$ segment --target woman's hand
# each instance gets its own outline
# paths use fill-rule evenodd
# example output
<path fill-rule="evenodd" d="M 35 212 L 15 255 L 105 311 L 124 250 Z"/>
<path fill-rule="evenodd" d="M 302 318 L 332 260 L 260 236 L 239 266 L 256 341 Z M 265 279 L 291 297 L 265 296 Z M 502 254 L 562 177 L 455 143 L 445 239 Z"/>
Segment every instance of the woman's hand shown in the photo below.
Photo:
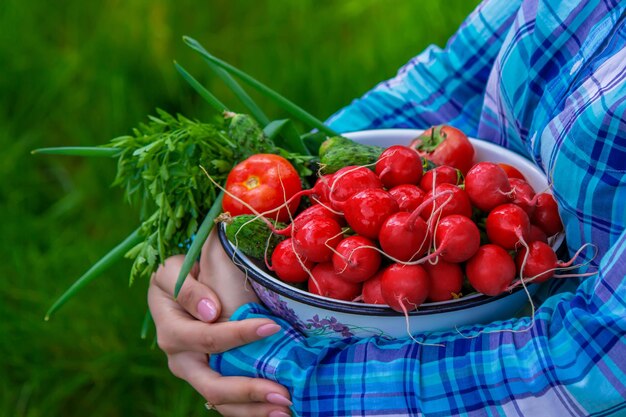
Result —
<path fill-rule="evenodd" d="M 176 301 L 173 296 L 175 284 L 184 259 L 182 255 L 168 258 L 153 276 L 148 293 L 148 304 L 157 329 L 158 346 L 167 354 L 169 367 L 173 374 L 186 381 L 206 399 L 208 403 L 225 416 L 261 416 L 280 417 L 289 416 L 289 392 L 282 386 L 266 379 L 239 377 L 224 377 L 209 368 L 208 355 L 220 352 L 252 342 L 275 333 L 281 328 L 269 319 L 254 319 L 239 321 L 227 321 L 232 313 L 240 306 L 246 303 L 258 301 L 254 293 L 245 283 L 245 278 L 230 260 L 220 246 L 215 233 L 211 233 L 203 248 L 200 263 L 195 265 L 185 282 Z"/>

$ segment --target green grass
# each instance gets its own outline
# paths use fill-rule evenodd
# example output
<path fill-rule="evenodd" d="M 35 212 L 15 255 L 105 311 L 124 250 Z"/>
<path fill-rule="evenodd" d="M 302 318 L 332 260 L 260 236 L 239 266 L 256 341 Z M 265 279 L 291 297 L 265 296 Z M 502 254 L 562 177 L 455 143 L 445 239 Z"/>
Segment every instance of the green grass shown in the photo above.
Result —
<path fill-rule="evenodd" d="M 59 416 L 206 416 L 202 398 L 184 383 L 169 374 L 164 354 L 152 347 L 153 333 L 144 341 L 139 336 L 146 307 L 146 282 L 138 282 L 128 289 L 129 261 L 118 265 L 73 298 L 49 323 L 42 320 L 51 303 L 85 270 L 136 227 L 137 213 L 123 201 L 121 191 L 110 187 L 116 169 L 109 159 L 30 155 L 30 150 L 41 147 L 98 145 L 128 132 L 158 107 L 202 120 L 212 109 L 184 82 L 173 65 L 175 59 L 222 101 L 234 110 L 243 108 L 234 96 L 210 71 L 202 59 L 182 43 L 183 34 L 197 39 L 212 53 L 247 72 L 322 119 L 396 72 L 407 60 L 431 43 L 443 45 L 477 1 L 355 0 L 250 0 L 201 2 L 182 0 L 175 3 L 163 0 L 30 2 L 18 0 L 0 1 L 0 213 L 0 258 L 0 416 L 14 417 Z M 271 103 L 250 92 L 270 118 L 288 117 Z"/>

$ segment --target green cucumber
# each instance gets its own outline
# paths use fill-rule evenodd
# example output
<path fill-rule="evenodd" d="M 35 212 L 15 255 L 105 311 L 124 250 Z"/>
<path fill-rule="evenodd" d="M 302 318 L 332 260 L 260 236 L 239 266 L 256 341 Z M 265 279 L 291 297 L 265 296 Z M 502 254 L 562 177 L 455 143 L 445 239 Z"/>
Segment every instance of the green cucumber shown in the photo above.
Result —
<path fill-rule="evenodd" d="M 361 166 L 366 166 L 374 171 L 374 165 L 380 155 L 385 149 L 379 146 L 360 144 L 342 136 L 336 136 L 328 139 L 322 143 L 319 150 L 321 170 L 323 174 L 328 174 L 333 173 L 346 166 L 356 165 Z"/>
<path fill-rule="evenodd" d="M 376 145 L 367 145 L 361 144 L 341 136 L 337 136 L 326 139 L 321 145 L 319 151 L 321 171 L 324 174 L 331 174 L 346 166 L 365 166 L 375 171 L 375 164 L 379 156 L 384 150 L 384 148 Z M 421 157 L 424 172 L 434 168 L 436 164 L 429 160 Z"/>
<path fill-rule="evenodd" d="M 275 143 L 265 135 L 260 125 L 250 115 L 227 112 L 224 115 L 230 122 L 228 130 L 228 134 L 231 139 L 235 141 L 238 147 L 238 151 L 242 153 L 242 160 L 254 154 L 263 153 L 277 153 Z"/>
<path fill-rule="evenodd" d="M 267 256 L 269 259 L 275 248 L 285 237 L 273 233 L 265 222 L 257 216 L 253 215 L 240 215 L 235 217 L 219 218 L 226 223 L 225 230 L 227 239 L 242 252 L 246 255 L 258 259 L 263 259 Z M 277 229 L 285 228 L 286 224 L 279 222 L 270 221 L 274 224 Z"/>

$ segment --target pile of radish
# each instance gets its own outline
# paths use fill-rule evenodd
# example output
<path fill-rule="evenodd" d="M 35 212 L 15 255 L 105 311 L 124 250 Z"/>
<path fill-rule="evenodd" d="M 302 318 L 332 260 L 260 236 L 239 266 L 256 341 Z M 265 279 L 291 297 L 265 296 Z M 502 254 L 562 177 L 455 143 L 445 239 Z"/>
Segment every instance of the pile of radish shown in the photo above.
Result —
<path fill-rule="evenodd" d="M 462 296 L 462 288 L 493 296 L 509 291 L 519 283 L 542 282 L 552 277 L 555 269 L 562 265 L 547 240 L 563 229 L 554 198 L 544 190 L 534 190 L 519 171 L 509 165 L 486 162 L 473 163 L 473 150 L 467 137 L 456 129 L 446 126 L 447 139 L 431 149 L 424 146 L 424 137 L 420 137 L 409 146 L 392 146 L 384 150 L 372 166 L 346 166 L 331 174 L 320 176 L 311 189 L 290 193 L 289 202 L 307 195 L 313 204 L 293 215 L 287 227 L 280 229 L 272 226 L 274 232 L 285 237 L 267 258 L 265 262 L 278 278 L 287 283 L 305 287 L 312 293 L 336 299 L 388 305 L 394 310 L 405 312 L 418 308 L 422 303 L 448 300 Z M 441 150 L 453 142 L 452 138 L 463 145 L 463 152 L 455 157 L 441 156 Z"/>

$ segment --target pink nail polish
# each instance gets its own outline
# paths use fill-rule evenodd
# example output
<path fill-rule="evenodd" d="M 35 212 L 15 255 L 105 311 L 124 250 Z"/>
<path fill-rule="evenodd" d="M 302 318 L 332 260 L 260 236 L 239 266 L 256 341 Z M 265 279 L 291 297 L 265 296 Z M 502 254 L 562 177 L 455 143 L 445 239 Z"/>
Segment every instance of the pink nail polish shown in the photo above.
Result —
<path fill-rule="evenodd" d="M 199 316 L 203 321 L 207 322 L 211 322 L 216 319 L 217 310 L 213 304 L 210 300 L 205 298 L 200 300 L 197 305 L 197 311 Z"/>
<path fill-rule="evenodd" d="M 277 405 L 286 406 L 288 407 L 294 404 L 287 398 L 280 394 L 276 393 L 270 393 L 266 396 L 266 400 L 270 403 Z"/>
<path fill-rule="evenodd" d="M 270 323 L 271 324 L 266 324 L 259 327 L 256 332 L 258 336 L 265 337 L 272 335 L 278 332 L 281 328 L 280 326 L 276 324 Z"/>

